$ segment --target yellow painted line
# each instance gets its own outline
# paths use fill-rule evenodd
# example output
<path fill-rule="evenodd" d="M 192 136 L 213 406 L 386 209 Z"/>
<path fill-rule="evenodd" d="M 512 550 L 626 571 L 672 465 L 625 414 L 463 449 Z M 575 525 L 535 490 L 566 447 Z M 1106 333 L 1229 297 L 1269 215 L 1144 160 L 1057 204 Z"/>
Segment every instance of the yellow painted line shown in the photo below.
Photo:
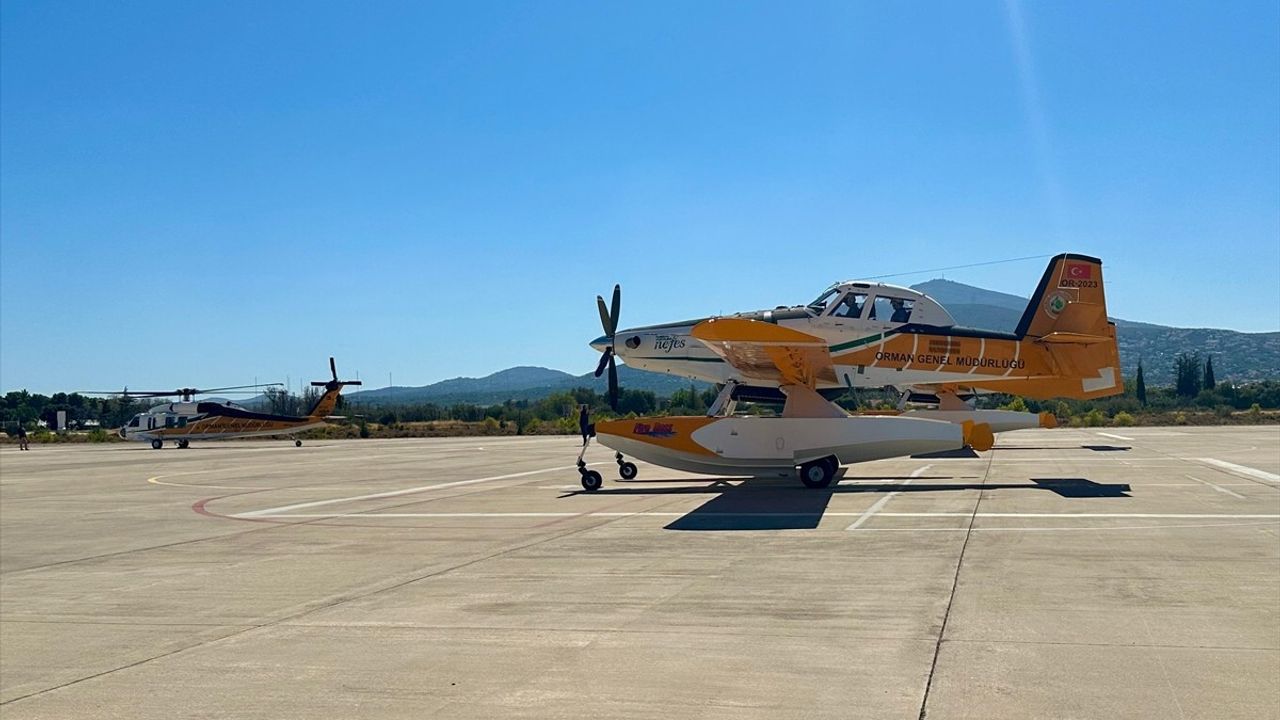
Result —
<path fill-rule="evenodd" d="M 150 484 L 178 487 L 186 487 L 208 489 L 215 489 L 258 490 L 263 488 L 236 486 L 226 486 L 195 484 L 188 484 L 168 482 L 163 482 L 160 478 L 172 476 L 160 475 L 146 479 Z"/>

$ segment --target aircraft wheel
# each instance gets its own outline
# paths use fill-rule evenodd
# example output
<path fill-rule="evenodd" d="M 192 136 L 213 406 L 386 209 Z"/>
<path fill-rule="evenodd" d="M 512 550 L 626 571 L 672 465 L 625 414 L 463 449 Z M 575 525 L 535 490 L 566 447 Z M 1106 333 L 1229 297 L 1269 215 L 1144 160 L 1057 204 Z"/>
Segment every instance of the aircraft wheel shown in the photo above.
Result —
<path fill-rule="evenodd" d="M 831 458 L 823 458 L 800 466 L 800 478 L 804 485 L 810 488 L 823 488 L 829 486 L 834 478 L 838 464 Z"/>
<path fill-rule="evenodd" d="M 179 449 L 185 449 L 189 447 L 189 440 L 185 439 L 181 439 L 176 442 Z"/>
<path fill-rule="evenodd" d="M 151 442 L 151 448 L 158 450 L 163 447 L 163 441 L 158 439 L 153 439 Z"/>
<path fill-rule="evenodd" d="M 634 463 L 628 462 L 624 462 L 619 465 L 619 475 L 624 480 L 632 480 L 638 475 L 638 468 Z"/>
<path fill-rule="evenodd" d="M 295 447 L 301 447 L 303 443 L 300 439 L 295 439 Z"/>
<path fill-rule="evenodd" d="M 603 480 L 601 473 L 592 470 L 582 473 L 581 483 L 584 489 L 591 492 L 598 490 L 602 486 Z"/>

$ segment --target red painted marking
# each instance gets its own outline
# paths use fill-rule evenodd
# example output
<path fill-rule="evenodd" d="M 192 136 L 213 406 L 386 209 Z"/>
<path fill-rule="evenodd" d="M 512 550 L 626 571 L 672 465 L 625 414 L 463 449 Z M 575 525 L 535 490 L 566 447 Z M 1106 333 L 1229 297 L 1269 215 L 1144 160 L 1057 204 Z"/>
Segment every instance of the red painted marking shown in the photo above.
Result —
<path fill-rule="evenodd" d="M 1093 276 L 1092 265 L 1086 264 L 1068 263 L 1066 269 L 1067 277 L 1071 279 L 1091 279 Z"/>

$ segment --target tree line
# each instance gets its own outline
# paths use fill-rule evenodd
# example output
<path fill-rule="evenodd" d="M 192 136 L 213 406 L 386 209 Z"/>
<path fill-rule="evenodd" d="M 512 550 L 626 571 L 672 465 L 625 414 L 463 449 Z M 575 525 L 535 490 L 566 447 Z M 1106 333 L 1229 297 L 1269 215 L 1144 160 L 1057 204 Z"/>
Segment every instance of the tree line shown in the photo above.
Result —
<path fill-rule="evenodd" d="M 576 431 L 579 407 L 587 405 L 593 419 L 646 415 L 696 415 L 705 413 L 717 396 L 717 388 L 700 390 L 693 386 L 661 398 L 651 391 L 621 389 L 616 412 L 609 407 L 606 396 L 587 387 L 558 392 L 537 400 L 511 400 L 494 405 L 417 403 L 407 404 L 364 403 L 340 397 L 336 414 L 345 416 L 358 425 L 448 421 L 495 423 L 501 428 L 514 427 L 517 433 L 540 431 L 548 422 L 564 433 Z M 1175 359 L 1175 385 L 1164 387 L 1147 387 L 1141 361 L 1134 377 L 1125 379 L 1125 393 L 1093 401 L 1066 400 L 1034 401 L 999 395 L 979 397 L 979 407 L 1011 406 L 1036 412 L 1048 409 L 1063 419 L 1096 411 L 1112 418 L 1119 413 L 1137 414 L 1200 409 L 1226 413 L 1237 410 L 1280 408 L 1280 381 L 1270 380 L 1239 385 L 1215 379 L 1211 357 L 1202 359 L 1197 353 L 1184 353 Z M 18 423 L 34 430 L 39 421 L 52 428 L 59 410 L 65 410 L 71 427 L 91 427 L 95 422 L 104 429 L 115 429 L 156 402 L 152 400 L 86 397 L 76 393 L 34 394 L 24 390 L 7 393 L 0 401 L 0 424 L 12 431 Z M 252 404 L 254 409 L 280 415 L 303 415 L 310 411 L 321 393 L 316 387 L 298 394 L 272 389 Z M 864 389 L 848 391 L 834 401 L 849 411 L 892 407 L 898 398 L 891 392 Z M 781 408 L 770 404 L 741 404 L 739 410 L 767 415 Z"/>

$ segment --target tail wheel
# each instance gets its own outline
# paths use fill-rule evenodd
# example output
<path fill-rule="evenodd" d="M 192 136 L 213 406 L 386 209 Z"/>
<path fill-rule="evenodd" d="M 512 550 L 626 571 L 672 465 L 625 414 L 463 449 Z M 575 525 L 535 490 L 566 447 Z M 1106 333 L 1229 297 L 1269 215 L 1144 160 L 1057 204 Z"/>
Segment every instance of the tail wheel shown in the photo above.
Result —
<path fill-rule="evenodd" d="M 295 439 L 295 447 L 301 447 L 303 443 L 300 439 Z"/>
<path fill-rule="evenodd" d="M 638 472 L 637 466 L 631 462 L 624 462 L 619 464 L 619 475 L 624 480 L 632 480 L 637 476 Z"/>
<path fill-rule="evenodd" d="M 600 489 L 603 483 L 603 476 L 598 472 L 593 470 L 589 470 L 582 473 L 581 482 L 582 486 L 586 491 L 593 492 Z"/>
<path fill-rule="evenodd" d="M 799 472 L 800 478 L 804 485 L 811 488 L 821 488 L 828 487 L 834 479 L 839 462 L 830 456 L 801 465 Z"/>
<path fill-rule="evenodd" d="M 177 446 L 181 449 L 185 449 L 189 447 L 189 440 L 185 439 L 180 439 L 182 440 L 177 441 Z"/>

